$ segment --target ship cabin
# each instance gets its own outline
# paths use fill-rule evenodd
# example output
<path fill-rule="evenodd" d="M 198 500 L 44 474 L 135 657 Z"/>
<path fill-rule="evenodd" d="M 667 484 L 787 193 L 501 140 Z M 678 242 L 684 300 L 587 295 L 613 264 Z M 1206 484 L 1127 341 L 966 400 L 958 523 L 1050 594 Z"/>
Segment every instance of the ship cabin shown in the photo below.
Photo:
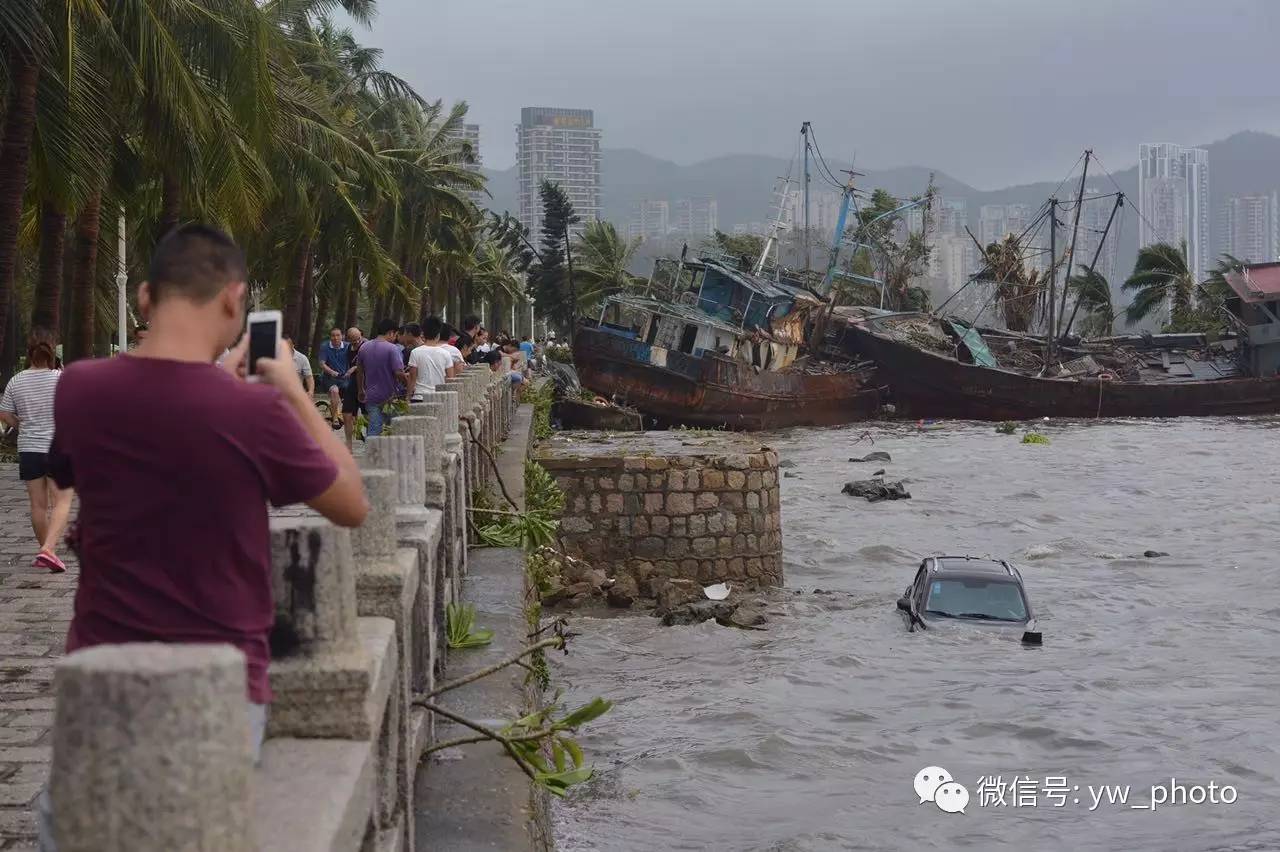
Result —
<path fill-rule="evenodd" d="M 796 359 L 802 342 L 808 303 L 818 304 L 818 300 L 804 288 L 768 280 L 740 271 L 718 261 L 685 261 L 680 266 L 681 291 L 671 303 L 643 296 L 623 295 L 609 297 L 602 306 L 597 329 L 658 349 L 678 352 L 697 358 L 712 355 L 734 359 L 765 370 L 781 369 Z"/>
<path fill-rule="evenodd" d="M 1280 262 L 1245 264 L 1241 268 L 1226 272 L 1225 279 L 1239 300 L 1238 315 L 1246 331 L 1248 367 L 1252 375 L 1260 378 L 1280 374 Z"/>

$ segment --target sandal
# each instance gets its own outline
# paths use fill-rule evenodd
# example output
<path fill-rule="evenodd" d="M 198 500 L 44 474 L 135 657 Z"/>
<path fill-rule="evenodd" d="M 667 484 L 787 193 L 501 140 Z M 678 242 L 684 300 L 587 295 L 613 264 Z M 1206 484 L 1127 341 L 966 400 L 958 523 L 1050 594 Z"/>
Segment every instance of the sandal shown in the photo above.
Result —
<path fill-rule="evenodd" d="M 61 559 L 54 554 L 46 551 L 41 551 L 35 558 L 33 562 L 33 566 L 46 568 L 50 573 L 64 573 L 66 570 L 66 565 Z"/>

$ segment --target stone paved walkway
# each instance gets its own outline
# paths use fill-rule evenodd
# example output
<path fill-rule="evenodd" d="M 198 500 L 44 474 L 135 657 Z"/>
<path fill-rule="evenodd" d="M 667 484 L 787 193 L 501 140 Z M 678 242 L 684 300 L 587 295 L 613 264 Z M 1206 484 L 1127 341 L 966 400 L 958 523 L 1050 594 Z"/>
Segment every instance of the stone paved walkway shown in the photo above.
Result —
<path fill-rule="evenodd" d="M 71 559 L 66 574 L 54 575 L 29 565 L 37 550 L 29 523 L 25 488 L 18 479 L 16 465 L 0 463 L 0 851 L 35 850 L 35 825 L 30 806 L 46 779 L 50 757 L 50 731 L 53 720 L 52 672 L 55 661 L 62 655 L 79 568 Z"/>

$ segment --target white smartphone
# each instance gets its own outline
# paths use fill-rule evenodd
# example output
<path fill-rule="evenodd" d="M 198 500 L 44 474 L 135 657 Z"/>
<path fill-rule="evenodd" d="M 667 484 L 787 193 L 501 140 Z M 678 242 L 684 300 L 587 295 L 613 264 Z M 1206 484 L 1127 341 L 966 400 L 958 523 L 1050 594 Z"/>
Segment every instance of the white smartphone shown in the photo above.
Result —
<path fill-rule="evenodd" d="M 255 382 L 259 380 L 256 368 L 258 358 L 273 358 L 278 356 L 281 341 L 282 325 L 282 313 L 278 310 L 250 312 L 248 319 L 249 348 L 246 372 L 248 381 Z"/>

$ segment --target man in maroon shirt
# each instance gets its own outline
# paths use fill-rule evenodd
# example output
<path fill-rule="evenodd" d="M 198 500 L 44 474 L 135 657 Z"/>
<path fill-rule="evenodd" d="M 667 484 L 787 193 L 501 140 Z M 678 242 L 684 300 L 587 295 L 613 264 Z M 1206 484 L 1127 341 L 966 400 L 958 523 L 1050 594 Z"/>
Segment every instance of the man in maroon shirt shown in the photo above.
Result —
<path fill-rule="evenodd" d="M 132 352 L 117 358 L 75 363 L 65 371 L 55 396 L 56 435 L 50 452 L 55 480 L 63 487 L 74 486 L 79 497 L 78 546 L 81 568 L 67 651 L 97 645 L 140 641 L 229 643 L 244 652 L 247 660 L 247 693 L 256 727 L 265 719 L 264 707 L 270 700 L 268 635 L 275 617 L 270 580 L 268 506 L 304 502 L 334 523 L 350 527 L 362 524 L 368 508 L 358 467 L 304 392 L 288 355 L 257 360 L 260 384 L 243 381 L 246 337 L 217 366 L 214 361 L 243 334 L 247 272 L 243 254 L 224 233 L 196 224 L 172 231 L 158 246 L 137 298 L 141 311 L 150 321 L 150 335 Z"/>

